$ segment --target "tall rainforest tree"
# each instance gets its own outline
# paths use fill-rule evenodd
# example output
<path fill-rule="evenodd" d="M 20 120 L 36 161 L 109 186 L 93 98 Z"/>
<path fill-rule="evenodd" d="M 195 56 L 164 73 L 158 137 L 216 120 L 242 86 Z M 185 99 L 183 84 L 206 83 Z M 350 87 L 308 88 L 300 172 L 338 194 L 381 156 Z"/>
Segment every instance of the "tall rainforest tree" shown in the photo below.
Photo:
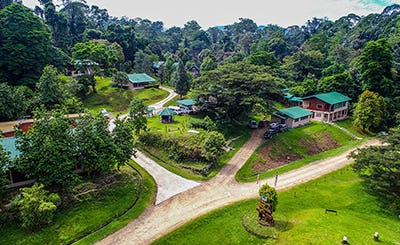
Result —
<path fill-rule="evenodd" d="M 34 125 L 28 133 L 22 133 L 22 131 L 17 131 L 17 148 L 21 153 L 18 160 L 18 168 L 21 172 L 26 174 L 30 178 L 36 178 L 38 182 L 42 183 L 46 185 L 67 186 L 73 184 L 78 179 L 77 175 L 73 173 L 75 162 L 74 162 L 76 146 L 71 132 L 72 128 L 69 119 L 65 117 L 63 112 L 57 111 L 49 114 L 44 110 L 36 111 Z"/>
<path fill-rule="evenodd" d="M 37 84 L 37 90 L 39 94 L 39 98 L 40 102 L 50 109 L 54 108 L 54 105 L 58 104 L 62 105 L 65 100 L 67 94 L 67 90 L 65 85 L 62 79 L 58 76 L 57 71 L 53 66 L 46 66 L 43 71 L 43 73 L 39 80 Z"/>
<path fill-rule="evenodd" d="M 74 135 L 77 145 L 77 158 L 83 169 L 89 172 L 89 175 L 94 175 L 108 173 L 115 167 L 115 157 L 116 148 L 111 133 L 108 129 L 108 120 L 100 114 L 96 116 L 86 115 L 81 117 L 74 131 Z"/>
<path fill-rule="evenodd" d="M 363 130 L 377 129 L 380 125 L 383 120 L 384 110 L 384 101 L 382 96 L 377 93 L 367 90 L 360 95 L 359 100 L 356 104 L 356 107 L 354 113 L 354 120 L 353 125 Z"/>
<path fill-rule="evenodd" d="M 135 142 L 131 132 L 131 127 L 128 120 L 121 119 L 117 118 L 114 122 L 115 123 L 115 127 L 113 131 L 112 130 L 112 135 L 116 149 L 115 159 L 117 164 L 118 169 L 131 159 L 132 155 L 134 155 L 135 151 L 133 148 L 135 147 Z"/>
<path fill-rule="evenodd" d="M 184 96 L 189 92 L 190 88 L 190 83 L 189 78 L 186 72 L 185 67 L 182 60 L 180 60 L 178 66 L 174 75 L 173 82 L 176 91 L 180 96 L 180 97 Z"/>
<path fill-rule="evenodd" d="M 32 86 L 38 79 L 44 67 L 52 62 L 55 52 L 51 39 L 51 35 L 48 29 L 41 19 L 33 14 L 32 10 L 20 4 L 13 3 L 0 11 L 0 81 L 15 85 L 27 85 Z"/>
<path fill-rule="evenodd" d="M 393 65 L 393 55 L 389 45 L 386 39 L 381 39 L 369 42 L 364 49 L 360 59 L 361 71 L 362 87 L 363 91 L 367 89 L 376 92 L 385 97 L 390 97 L 394 95 L 399 93 L 400 86 L 394 82 Z"/>
<path fill-rule="evenodd" d="M 281 91 L 281 79 L 274 76 L 268 67 L 263 67 L 250 64 L 246 62 L 241 62 L 233 64 L 228 64 L 221 66 L 214 70 L 205 72 L 198 78 L 193 81 L 195 92 L 202 106 L 210 110 L 214 111 L 217 115 L 232 119 L 242 116 L 247 116 L 253 109 L 256 105 L 260 105 L 267 110 L 271 110 L 273 101 L 280 97 Z"/>
<path fill-rule="evenodd" d="M 28 112 L 29 107 L 34 102 L 30 95 L 32 94 L 32 91 L 26 87 L 20 86 L 16 87 L 8 85 L 5 83 L 0 83 L 0 121 L 10 120 L 25 116 Z"/>
<path fill-rule="evenodd" d="M 141 129 L 142 130 L 146 130 L 147 128 L 147 107 L 141 99 L 137 98 L 134 97 L 130 103 L 129 110 L 129 123 L 131 124 L 132 128 L 137 135 L 140 134 Z"/>
<path fill-rule="evenodd" d="M 353 169 L 360 174 L 361 178 L 364 180 L 364 184 L 367 189 L 372 195 L 377 196 L 384 207 L 400 215 L 400 132 L 398 128 L 391 131 L 389 135 L 382 140 L 387 144 L 379 146 L 373 146 L 366 148 L 359 149 L 358 151 L 352 153 L 351 156 L 355 161 Z"/>
<path fill-rule="evenodd" d="M 118 72 L 114 74 L 113 78 L 112 78 L 115 84 L 122 89 L 123 86 L 128 85 L 130 81 L 128 76 L 125 72 L 119 71 Z"/>
<path fill-rule="evenodd" d="M 70 47 L 70 37 L 69 33 L 67 16 L 63 13 L 56 10 L 56 7 L 52 0 L 42 0 L 39 2 L 43 5 L 43 9 L 38 6 L 37 5 L 35 9 L 35 13 L 43 19 L 44 19 L 46 23 L 51 31 L 54 43 L 55 46 L 60 48 L 64 51 L 67 52 Z"/>

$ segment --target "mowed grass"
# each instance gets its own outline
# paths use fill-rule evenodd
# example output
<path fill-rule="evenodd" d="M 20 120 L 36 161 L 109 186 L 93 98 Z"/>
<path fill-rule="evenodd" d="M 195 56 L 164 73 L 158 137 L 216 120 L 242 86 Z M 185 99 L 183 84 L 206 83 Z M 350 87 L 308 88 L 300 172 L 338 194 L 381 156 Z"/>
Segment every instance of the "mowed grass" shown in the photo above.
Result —
<path fill-rule="evenodd" d="M 130 222 L 135 219 L 152 203 L 154 203 L 157 187 L 155 181 L 152 176 L 136 163 L 135 162 L 134 167 L 139 170 L 143 177 L 143 187 L 141 195 L 134 207 L 125 214 L 98 231 L 80 240 L 73 244 L 92 244 L 104 238 L 122 228 Z"/>
<path fill-rule="evenodd" d="M 135 97 L 142 99 L 146 105 L 149 105 L 157 102 L 167 97 L 169 94 L 168 92 L 157 88 L 151 88 L 131 90 L 114 87 L 111 86 L 113 83 L 110 78 L 96 76 L 96 89 L 97 93 L 90 92 L 83 101 L 84 106 L 89 109 L 91 113 L 95 114 L 99 113 L 101 109 L 105 109 L 109 112 L 113 113 L 115 117 L 119 113 L 126 113 L 128 110 L 130 101 Z"/>
<path fill-rule="evenodd" d="M 336 124 L 346 129 L 350 132 L 359 137 L 363 138 L 370 137 L 371 135 L 358 129 L 353 126 L 353 119 L 351 118 L 347 118 L 347 119 L 335 122 L 335 124 Z"/>
<path fill-rule="evenodd" d="M 295 161 L 277 168 L 260 172 L 260 178 L 262 179 L 270 177 L 276 174 L 276 172 L 283 173 L 305 165 L 311 162 L 342 153 L 362 143 L 362 141 L 353 139 L 353 138 L 339 129 L 331 125 L 322 123 L 313 122 L 312 124 L 297 128 L 290 129 L 289 131 L 276 135 L 271 139 L 267 140 L 261 145 L 257 149 L 246 162 L 236 175 L 236 180 L 240 182 L 247 182 L 256 181 L 258 172 L 252 168 L 257 160 L 263 160 L 259 152 L 268 145 L 273 144 L 280 148 L 280 152 L 279 153 L 271 151 L 271 154 L 277 154 L 288 153 L 295 154 L 302 157 L 302 160 Z M 300 140 L 306 140 L 317 135 L 323 135 L 328 133 L 337 143 L 337 148 L 329 150 L 327 150 L 315 155 L 308 155 L 306 147 L 299 144 Z"/>
<path fill-rule="evenodd" d="M 83 201 L 76 206 L 72 208 L 61 210 L 56 213 L 53 224 L 50 225 L 36 232 L 31 233 L 26 231 L 15 224 L 8 225 L 0 229 L 0 244 L 68 244 L 73 240 L 110 220 L 117 215 L 129 207 L 133 202 L 138 194 L 139 181 L 139 177 L 134 171 L 127 167 L 123 167 L 124 174 L 123 181 L 112 185 L 101 191 L 96 198 Z M 150 202 L 155 194 L 156 187 L 154 181 L 142 169 L 141 171 L 144 176 L 143 192 L 138 202 L 133 209 L 116 221 L 112 223 L 83 241 L 82 244 L 90 244 L 119 229 L 138 216 Z"/>
<path fill-rule="evenodd" d="M 207 163 L 184 162 L 184 163 L 175 161 L 168 157 L 170 153 L 163 150 L 163 148 L 146 148 L 149 157 L 165 168 L 174 173 L 188 179 L 204 181 L 208 180 L 215 176 L 219 171 L 233 156 L 242 146 L 245 143 L 250 139 L 252 130 L 246 126 L 234 126 L 230 125 L 221 130 L 227 140 L 234 139 L 229 145 L 232 150 L 224 153 L 220 158 L 214 169 L 206 176 L 196 173 L 189 169 L 182 168 L 183 165 L 199 168 L 207 167 Z M 191 129 L 190 124 L 193 122 L 199 122 L 204 119 L 202 115 L 188 115 L 174 116 L 174 123 L 162 124 L 158 115 L 153 116 L 155 117 L 148 118 L 148 128 L 152 131 L 157 131 L 166 134 L 194 134 L 187 131 Z"/>
<path fill-rule="evenodd" d="M 158 239 L 154 244 L 260 244 L 341 244 L 341 239 L 346 235 L 350 244 L 378 244 L 373 239 L 374 232 L 379 232 L 381 241 L 379 244 L 400 244 L 400 218 L 382 209 L 374 197 L 366 193 L 362 186 L 362 182 L 351 169 L 348 167 L 285 191 L 278 193 L 278 206 L 274 215 L 276 222 L 288 220 L 289 224 L 286 231 L 277 231 L 275 239 L 263 239 L 253 236 L 244 229 L 241 223 L 242 215 L 256 211 L 257 203 L 256 199 L 242 201 L 222 208 L 193 220 L 174 231 Z M 325 209 L 335 209 L 339 214 L 325 213 Z"/>

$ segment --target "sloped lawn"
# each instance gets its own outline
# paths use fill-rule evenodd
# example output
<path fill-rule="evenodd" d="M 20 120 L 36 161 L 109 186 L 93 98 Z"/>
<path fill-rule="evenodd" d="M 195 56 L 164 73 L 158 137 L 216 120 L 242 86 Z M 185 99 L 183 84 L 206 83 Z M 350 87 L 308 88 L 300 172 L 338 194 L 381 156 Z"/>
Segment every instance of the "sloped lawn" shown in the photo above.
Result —
<path fill-rule="evenodd" d="M 115 116 L 119 113 L 126 113 L 129 107 L 129 104 L 133 97 L 137 97 L 143 100 L 147 106 L 148 105 L 155 103 L 167 97 L 169 94 L 168 92 L 157 88 L 150 88 L 131 90 L 114 87 L 111 86 L 113 83 L 110 78 L 100 77 L 96 77 L 96 89 L 97 93 L 91 93 L 83 100 L 84 106 L 88 108 L 91 113 L 99 113 L 101 109 L 105 109 L 110 112 Z"/>
<path fill-rule="evenodd" d="M 339 129 L 328 124 L 313 122 L 312 124 L 298 128 L 290 129 L 289 131 L 276 135 L 271 139 L 266 140 L 252 155 L 236 175 L 236 180 L 244 182 L 257 180 L 257 174 L 260 173 L 260 178 L 265 178 L 273 176 L 276 172 L 283 173 L 302 166 L 308 163 L 345 151 L 362 143 L 362 141 L 356 140 Z"/>
<path fill-rule="evenodd" d="M 289 222 L 286 230 L 275 232 L 276 239 L 262 239 L 248 233 L 243 227 L 241 221 L 242 215 L 252 212 L 256 213 L 257 201 L 253 199 L 244 201 L 222 208 L 198 218 L 157 240 L 153 244 L 262 244 L 339 244 L 345 234 L 348 238 L 349 244 L 379 244 L 373 240 L 373 232 L 379 232 L 381 240 L 380 244 L 398 244 L 400 240 L 400 218 L 380 208 L 374 197 L 366 193 L 362 186 L 362 182 L 349 166 L 347 168 L 337 171 L 310 182 L 298 186 L 286 191 L 278 193 L 278 206 L 274 215 L 276 222 L 284 221 Z M 325 209 L 332 209 L 337 211 L 337 216 L 333 213 L 325 213 Z"/>

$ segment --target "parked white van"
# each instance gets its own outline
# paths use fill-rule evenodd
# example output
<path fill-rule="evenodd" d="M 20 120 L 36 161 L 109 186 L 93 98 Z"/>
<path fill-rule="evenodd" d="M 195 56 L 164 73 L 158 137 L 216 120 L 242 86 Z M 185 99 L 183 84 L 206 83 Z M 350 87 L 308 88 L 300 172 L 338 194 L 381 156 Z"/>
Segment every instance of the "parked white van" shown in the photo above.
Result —
<path fill-rule="evenodd" d="M 176 106 L 168 106 L 168 108 L 172 110 L 178 115 L 182 115 L 184 112 L 180 107 Z"/>

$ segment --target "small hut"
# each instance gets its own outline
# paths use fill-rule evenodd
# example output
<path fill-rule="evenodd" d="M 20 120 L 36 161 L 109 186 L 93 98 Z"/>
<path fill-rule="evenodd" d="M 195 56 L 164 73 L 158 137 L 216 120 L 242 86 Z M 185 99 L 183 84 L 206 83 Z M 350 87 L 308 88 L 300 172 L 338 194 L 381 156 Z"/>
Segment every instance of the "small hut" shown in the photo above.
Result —
<path fill-rule="evenodd" d="M 157 114 L 161 116 L 161 122 L 164 123 L 169 123 L 173 122 L 173 115 L 176 114 L 172 109 L 167 108 L 163 108 L 162 110 L 157 113 Z"/>

